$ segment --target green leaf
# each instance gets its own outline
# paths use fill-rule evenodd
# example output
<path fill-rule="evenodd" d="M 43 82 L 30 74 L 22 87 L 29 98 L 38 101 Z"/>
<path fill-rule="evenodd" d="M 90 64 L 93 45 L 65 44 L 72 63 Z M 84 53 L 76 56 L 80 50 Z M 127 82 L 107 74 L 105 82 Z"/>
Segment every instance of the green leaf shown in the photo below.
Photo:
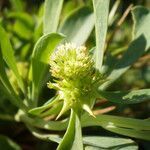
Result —
<path fill-rule="evenodd" d="M 44 28 L 43 30 L 44 34 L 53 33 L 51 32 L 56 32 L 57 30 L 57 29 L 59 22 L 60 15 L 63 4 L 63 0 L 46 0 L 45 2 L 44 17 Z"/>
<path fill-rule="evenodd" d="M 105 45 L 107 29 L 108 27 L 108 22 L 109 6 L 109 2 L 111 1 L 107 0 L 93 0 L 94 13 L 95 19 L 95 26 L 96 42 L 95 58 L 96 68 L 99 70 L 101 70 L 103 59 Z"/>
<path fill-rule="evenodd" d="M 34 33 L 33 37 L 35 42 L 39 39 L 40 36 L 41 38 L 43 31 L 43 22 L 42 17 L 38 22 L 37 24 L 36 22 L 36 27 L 34 29 Z"/>
<path fill-rule="evenodd" d="M 30 114 L 40 117 L 44 117 L 52 115 L 56 114 L 55 115 L 59 113 L 62 107 L 63 102 L 61 101 L 57 101 L 59 100 L 58 97 L 55 97 L 49 100 L 50 101 L 47 105 L 47 103 L 42 106 L 34 108 L 29 111 Z"/>
<path fill-rule="evenodd" d="M 82 131 L 80 119 L 77 113 L 74 115 L 76 115 L 75 118 L 76 116 L 75 120 L 76 118 L 75 123 L 75 127 L 74 140 L 72 145 L 71 150 L 75 150 L 78 149 L 83 150 L 83 144 L 82 135 Z"/>
<path fill-rule="evenodd" d="M 74 110 L 71 110 L 71 115 L 68 127 L 66 132 L 64 136 L 57 149 L 58 150 L 76 150 L 78 149 L 83 150 L 82 136 L 81 129 L 80 120 L 78 116 Z"/>
<path fill-rule="evenodd" d="M 64 36 L 61 34 L 53 33 L 42 36 L 39 40 L 38 40 L 34 48 L 32 58 L 32 89 L 33 87 L 32 96 L 33 99 L 36 103 L 37 97 L 38 97 L 40 88 L 41 88 L 44 75 L 47 69 L 50 56 L 58 44 L 63 40 Z"/>
<path fill-rule="evenodd" d="M 0 68 L 0 96 L 1 98 L 0 103 L 0 107 L 1 107 L 4 108 L 4 112 L 5 110 L 5 106 L 3 107 L 3 104 L 6 105 L 4 104 L 5 100 L 5 99 L 10 98 L 9 89 L 9 85 L 7 85 L 7 83 L 8 79 L 6 79 L 6 82 L 4 78 L 3 80 L 3 74 L 2 76 L 3 73 L 1 65 L 0 66 L 1 70 Z M 1 57 L 0 59 L 0 64 L 1 62 Z M 5 73 L 4 77 L 6 75 Z M 9 82 L 8 84 L 10 84 Z"/>
<path fill-rule="evenodd" d="M 25 89 L 23 81 L 20 75 L 19 74 L 16 63 L 13 50 L 11 44 L 7 35 L 4 29 L 0 26 L 0 44 L 3 58 L 7 64 L 13 72 L 17 79 L 18 84 L 24 93 L 25 93 Z"/>
<path fill-rule="evenodd" d="M 14 32 L 18 37 L 22 39 L 29 40 L 31 39 L 33 35 L 34 25 L 35 21 L 34 21 L 32 16 L 24 12 L 10 12 L 12 13 L 8 13 L 7 16 L 10 19 L 15 19 L 15 22 L 13 26 L 12 32 Z"/>
<path fill-rule="evenodd" d="M 100 136 L 84 136 L 83 138 L 83 142 L 85 146 L 85 150 L 100 150 L 98 149 L 104 150 L 106 149 L 117 150 L 115 149 L 120 150 L 138 150 L 138 147 L 136 143 L 132 140 L 127 138 L 123 138 L 115 136 L 116 137 Z M 49 139 L 55 142 L 60 143 L 62 139 L 57 135 L 49 135 L 50 138 Z"/>
<path fill-rule="evenodd" d="M 108 21 L 109 26 L 111 26 L 114 22 L 115 20 L 116 22 L 117 14 L 118 13 L 116 13 L 120 5 L 121 1 L 122 0 L 117 0 L 114 2 L 109 14 Z"/>
<path fill-rule="evenodd" d="M 34 126 L 27 125 L 27 127 L 33 135 L 39 139 L 43 140 L 47 140 L 45 141 L 50 140 L 54 142 L 58 143 L 62 140 L 61 139 L 59 134 L 47 134 L 38 129 L 33 127 Z"/>
<path fill-rule="evenodd" d="M 143 90 L 138 90 L 126 92 L 116 91 L 116 92 L 100 91 L 99 92 L 100 96 L 107 100 L 115 103 L 126 104 L 131 104 L 138 103 L 148 100 L 150 100 L 150 89 L 141 89 Z"/>
<path fill-rule="evenodd" d="M 87 7 L 82 7 L 78 9 L 77 9 L 67 16 L 63 22 L 60 26 L 59 32 L 60 32 L 66 35 L 66 40 L 69 42 L 76 43 L 74 44 L 80 45 L 84 44 L 89 36 L 94 26 L 94 20 L 92 11 Z"/>
<path fill-rule="evenodd" d="M 31 41 L 32 40 L 33 30 L 32 28 L 32 30 L 27 27 L 26 25 L 21 22 L 17 20 L 14 24 L 12 31 L 16 36 L 17 38 L 21 40 L 21 41 L 25 43 L 26 42 L 27 44 L 27 41 Z M 14 43 L 16 44 L 15 41 Z"/>
<path fill-rule="evenodd" d="M 0 57 L 0 65 L 1 64 L 2 64 L 2 65 L 1 65 L 0 66 L 0 81 L 1 79 L 0 85 L 0 89 L 3 94 L 7 97 L 12 104 L 18 107 L 22 108 L 23 103 L 22 103 L 20 99 L 19 100 L 13 89 L 8 79 L 4 70 L 2 62 Z M 2 99 L 2 96 L 1 97 Z"/>
<path fill-rule="evenodd" d="M 5 136 L 1 135 L 0 136 L 0 149 L 5 150 L 21 150 L 21 147 L 14 142 L 9 138 Z"/>
<path fill-rule="evenodd" d="M 146 41 L 146 51 L 150 46 L 150 39 L 149 41 L 150 37 L 149 27 L 150 25 L 150 10 L 145 7 L 141 6 L 136 6 L 138 7 L 134 7 L 132 10 L 132 14 L 134 23 L 133 34 L 133 38 L 135 39 L 142 35 L 145 37 Z"/>
<path fill-rule="evenodd" d="M 127 71 L 132 64 L 138 60 L 138 58 L 142 56 L 146 50 L 150 47 L 150 34 L 149 30 L 150 22 L 150 13 L 149 9 L 146 8 L 141 6 L 138 6 L 133 8 L 132 13 L 134 23 L 133 34 L 133 39 L 134 39 L 129 46 L 129 47 L 120 60 L 116 63 L 117 62 L 112 62 L 114 65 L 113 69 L 114 69 L 108 77 L 109 81 L 104 84 L 101 88 L 102 89 L 106 88 L 117 79 L 126 71 Z M 113 68 L 111 67 L 110 67 L 111 69 Z"/>
<path fill-rule="evenodd" d="M 10 0 L 10 2 L 12 6 L 15 11 L 19 11 L 20 12 L 24 10 L 24 5 L 23 0 Z"/>
<path fill-rule="evenodd" d="M 106 129 L 107 130 L 120 134 L 124 135 L 141 139 L 150 140 L 149 131 L 150 133 L 150 122 L 147 120 L 134 119 L 122 117 L 120 117 L 109 115 L 99 115 L 95 117 L 97 118 L 92 117 L 88 115 L 84 115 L 81 120 L 81 121 L 83 127 L 92 126 L 100 126 Z"/>
<path fill-rule="evenodd" d="M 8 13 L 7 17 L 11 19 L 16 19 L 23 23 L 24 25 L 30 29 L 33 29 L 34 25 L 34 21 L 32 17 L 32 16 L 27 13 L 23 12 L 10 12 L 12 13 Z"/>
<path fill-rule="evenodd" d="M 33 118 L 26 116 L 28 115 L 22 114 L 24 115 L 19 116 L 21 120 L 25 122 L 31 126 L 33 126 L 37 128 L 56 131 L 61 131 L 66 130 L 68 123 L 68 119 L 67 119 L 60 121 L 46 121 L 43 119 L 35 117 Z"/>
<path fill-rule="evenodd" d="M 116 132 L 115 133 L 127 136 L 141 139 L 146 140 L 150 140 L 150 129 L 149 131 L 139 130 L 130 129 L 119 127 L 105 126 L 102 127 L 112 132 Z"/>
<path fill-rule="evenodd" d="M 26 114 L 28 113 L 21 112 L 18 117 L 17 115 L 15 116 L 20 118 L 19 119 L 23 122 L 27 122 L 25 123 L 33 127 L 43 129 L 57 131 L 61 131 L 66 130 L 66 129 L 68 125 L 69 120 L 70 119 L 66 118 L 60 121 L 56 121 L 55 119 L 55 121 L 51 120 L 45 120 L 42 118 L 37 117 Z"/>
<path fill-rule="evenodd" d="M 149 127 L 150 122 L 148 120 L 136 119 L 131 118 L 121 117 L 110 115 L 100 115 L 96 116 L 96 118 L 90 116 L 86 114 L 87 115 L 83 115 L 81 119 L 83 128 L 85 126 L 86 126 L 102 125 L 102 126 L 106 125 L 110 125 L 115 126 L 126 128 L 132 128 L 136 130 L 150 130 L 150 125 Z"/>
<path fill-rule="evenodd" d="M 8 92 L 14 91 L 13 90 L 13 89 L 8 79 L 7 75 L 5 71 L 5 66 L 2 56 L 1 49 L 0 51 L 0 79 L 3 84 L 6 88 Z"/>
<path fill-rule="evenodd" d="M 144 53 L 144 51 L 146 47 L 146 41 L 144 36 L 142 35 L 136 39 L 132 42 L 131 43 L 121 59 L 116 62 L 118 63 L 114 62 L 111 63 L 114 63 L 113 71 L 109 74 L 108 79 L 108 81 L 103 84 L 100 88 L 103 89 L 107 88 L 110 84 L 111 84 L 117 79 L 125 72 L 127 71 L 132 64 L 138 60 L 138 58 L 140 58 Z M 112 69 L 111 67 L 110 69 Z"/>
<path fill-rule="evenodd" d="M 93 150 L 97 148 L 98 149 L 104 150 L 106 149 L 117 150 L 115 149 L 120 150 L 138 150 L 138 146 L 137 145 L 133 140 L 125 138 L 114 137 L 100 136 L 85 136 L 87 137 L 83 137 L 83 141 L 85 145 L 89 145 L 85 147 L 85 150 Z"/>
<path fill-rule="evenodd" d="M 7 75 L 5 71 L 5 66 L 2 56 L 1 48 L 0 50 L 0 79 L 3 85 L 0 86 L 2 89 L 2 90 L 4 93 L 5 94 L 9 97 L 10 102 L 16 106 L 21 108 L 25 110 L 26 108 L 26 107 L 23 103 L 23 102 L 16 94 L 9 81 Z"/>

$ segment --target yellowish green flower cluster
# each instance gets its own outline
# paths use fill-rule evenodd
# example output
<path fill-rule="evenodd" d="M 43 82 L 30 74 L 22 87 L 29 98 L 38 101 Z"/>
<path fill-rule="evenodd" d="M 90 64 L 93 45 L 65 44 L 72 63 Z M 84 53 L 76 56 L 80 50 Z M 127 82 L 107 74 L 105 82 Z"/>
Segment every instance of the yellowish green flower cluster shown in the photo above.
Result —
<path fill-rule="evenodd" d="M 93 115 L 91 109 L 91 108 L 96 97 L 96 92 L 99 85 L 104 81 L 102 76 L 94 67 L 94 62 L 89 54 L 88 50 L 83 46 L 81 46 L 77 47 L 76 45 L 68 43 L 69 44 L 65 43 L 67 44 L 61 45 L 56 49 L 50 60 L 50 71 L 52 75 L 54 78 L 53 83 L 49 81 L 48 87 L 51 88 L 56 89 L 58 92 L 59 98 L 60 100 L 64 100 L 64 104 L 62 109 L 58 117 L 71 108 L 77 109 L 76 108 L 80 109 L 82 108 L 87 111 L 92 115 Z"/>

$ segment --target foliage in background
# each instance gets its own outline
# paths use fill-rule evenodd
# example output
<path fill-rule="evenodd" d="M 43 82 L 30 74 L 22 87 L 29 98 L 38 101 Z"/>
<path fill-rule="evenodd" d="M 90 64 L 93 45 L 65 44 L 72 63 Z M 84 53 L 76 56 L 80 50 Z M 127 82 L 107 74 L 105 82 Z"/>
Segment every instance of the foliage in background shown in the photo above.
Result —
<path fill-rule="evenodd" d="M 83 146 L 86 150 L 93 149 L 103 149 L 107 148 L 116 149 L 137 149 L 138 145 L 129 137 L 146 140 L 150 140 L 150 123 L 149 119 L 144 118 L 144 120 L 140 119 L 127 118 L 118 116 L 124 111 L 129 108 L 131 112 L 133 106 L 137 107 L 137 104 L 150 99 L 149 78 L 149 68 L 148 64 L 149 56 L 149 49 L 150 45 L 149 40 L 150 34 L 149 30 L 150 20 L 150 10 L 142 6 L 133 7 L 131 4 L 122 15 L 118 12 L 121 6 L 121 1 L 119 0 L 111 4 L 109 0 L 79 1 L 47 0 L 40 6 L 37 13 L 30 14 L 26 12 L 26 3 L 21 0 L 10 0 L 11 5 L 11 9 L 3 10 L 0 20 L 0 86 L 1 90 L 0 107 L 0 116 L 1 120 L 5 120 L 23 122 L 33 135 L 43 140 L 53 141 L 59 143 L 58 149 L 83 149 Z M 51 55 L 57 47 L 57 46 L 67 42 L 71 42 L 77 44 L 78 46 L 83 45 L 87 46 L 95 62 L 95 68 L 101 72 L 106 77 L 106 82 L 98 87 L 98 96 L 94 100 L 95 105 L 92 106 L 87 110 L 97 117 L 90 116 L 86 113 L 81 112 L 81 114 L 73 110 L 66 112 L 57 122 L 55 119 L 62 108 L 62 103 L 55 100 L 56 91 L 51 90 L 47 91 L 46 87 L 49 80 L 52 82 L 53 78 L 49 72 L 49 60 Z M 128 137 L 110 136 L 107 132 L 103 135 L 100 134 L 96 135 L 94 133 L 87 135 L 81 132 L 82 127 L 87 128 L 92 126 L 99 126 L 107 130 Z M 7 145 L 8 149 L 22 149 L 5 136 L 1 136 L 0 146 Z M 131 20 L 124 22 L 127 15 L 131 10 L 133 21 L 133 27 L 131 30 Z M 102 114 L 115 109 L 113 115 L 104 115 Z M 128 104 L 133 104 L 132 107 L 128 107 Z M 60 132 L 66 130 L 66 133 Z M 131 70 L 126 72 L 129 68 Z"/>

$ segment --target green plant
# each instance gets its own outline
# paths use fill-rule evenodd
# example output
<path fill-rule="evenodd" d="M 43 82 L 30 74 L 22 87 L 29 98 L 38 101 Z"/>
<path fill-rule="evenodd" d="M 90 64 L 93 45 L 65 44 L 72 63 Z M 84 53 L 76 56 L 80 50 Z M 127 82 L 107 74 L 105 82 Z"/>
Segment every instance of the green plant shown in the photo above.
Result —
<path fill-rule="evenodd" d="M 32 133 L 34 135 L 39 138 L 46 140 L 51 140 L 59 143 L 58 150 L 89 149 L 99 148 L 97 149 L 114 148 L 137 149 L 137 146 L 135 142 L 129 139 L 98 136 L 82 136 L 82 127 L 96 126 L 100 126 L 105 129 L 122 135 L 146 140 L 150 140 L 150 123 L 149 119 L 144 120 L 121 117 L 110 115 L 95 114 L 91 111 L 98 108 L 94 107 L 96 99 L 105 99 L 111 102 L 123 104 L 133 104 L 142 102 L 146 100 L 150 99 L 150 89 L 135 90 L 122 92 L 123 91 L 107 91 L 108 86 L 121 76 L 140 57 L 148 52 L 150 44 L 148 39 L 150 34 L 148 27 L 150 24 L 150 13 L 148 9 L 141 6 L 136 7 L 132 9 L 133 21 L 134 21 L 133 38 L 128 46 L 127 50 L 123 53 L 121 58 L 116 57 L 109 55 L 104 56 L 105 49 L 107 49 L 106 38 L 107 30 L 109 25 L 107 20 L 109 15 L 109 0 L 93 0 L 93 4 L 94 12 L 86 6 L 83 6 L 73 11 L 59 24 L 60 16 L 63 4 L 63 0 L 45 0 L 44 13 L 43 35 L 39 38 L 34 47 L 31 58 L 26 67 L 22 65 L 24 72 L 27 68 L 28 72 L 23 75 L 27 74 L 24 78 L 16 62 L 11 44 L 5 30 L 0 25 L 0 69 L 1 90 L 8 96 L 11 103 L 15 105 L 18 109 L 15 119 L 17 121 L 23 122 Z M 40 95 L 49 80 L 51 80 L 48 85 L 51 88 L 55 89 L 58 93 L 39 108 Z M 95 25 L 96 48 L 95 46 L 89 51 L 84 47 L 80 46 L 86 42 L 90 35 Z M 64 136 L 56 132 L 56 134 L 48 134 L 48 131 L 61 131 L 66 130 Z M 9 76 L 13 77 L 13 82 L 9 81 Z M 67 42 L 75 43 L 75 45 L 65 44 Z M 49 66 L 49 62 L 51 66 L 50 73 L 48 72 Z M 47 130 L 46 134 L 42 129 Z M 84 112 L 82 108 L 88 112 L 89 113 Z M 109 21 L 112 23 L 111 16 Z M 113 5 L 115 6 L 119 4 L 118 3 Z M 119 52 L 114 51 L 118 54 Z"/>

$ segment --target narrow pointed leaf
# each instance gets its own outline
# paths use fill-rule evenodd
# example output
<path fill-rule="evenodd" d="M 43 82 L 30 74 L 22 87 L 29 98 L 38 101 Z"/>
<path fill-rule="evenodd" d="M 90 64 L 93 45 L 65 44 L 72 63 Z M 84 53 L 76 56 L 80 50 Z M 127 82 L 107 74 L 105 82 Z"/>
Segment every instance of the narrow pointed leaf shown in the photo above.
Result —
<path fill-rule="evenodd" d="M 6 73 L 5 71 L 5 67 L 4 62 L 2 57 L 1 48 L 0 50 L 0 79 L 3 85 L 1 87 L 3 88 L 3 92 L 7 95 L 8 95 L 9 99 L 11 102 L 13 104 L 18 107 L 23 108 L 21 109 L 25 109 L 25 105 L 24 105 L 22 100 L 17 96 L 10 83 Z"/>
<path fill-rule="evenodd" d="M 14 26 L 13 24 L 12 32 L 20 38 L 26 41 L 32 40 L 33 32 L 34 28 L 34 24 L 35 22 L 33 18 L 34 17 L 24 12 L 10 12 L 12 13 L 8 13 L 7 18 L 12 19 L 16 20 L 15 21 Z"/>
<path fill-rule="evenodd" d="M 112 65 L 110 69 L 112 70 L 113 68 L 113 71 L 109 74 L 108 79 L 108 81 L 101 86 L 101 89 L 105 89 L 106 88 L 111 84 L 117 79 L 130 68 L 132 64 L 136 62 L 144 53 L 146 46 L 146 40 L 144 36 L 142 35 L 136 39 L 132 42 L 130 44 L 126 52 L 124 53 L 122 58 L 116 62 L 113 61 L 112 63 L 114 63 L 114 68 Z"/>
<path fill-rule="evenodd" d="M 117 14 L 116 12 L 117 12 L 119 5 L 120 7 L 121 0 L 116 0 L 113 5 L 110 11 L 108 21 L 109 26 L 111 26 L 114 22 L 116 18 Z"/>
<path fill-rule="evenodd" d="M 133 33 L 133 37 L 134 39 L 137 38 L 142 35 L 145 37 L 146 41 L 146 47 L 145 51 L 146 50 L 150 47 L 150 39 L 149 41 L 150 37 L 149 27 L 150 25 L 150 9 L 147 8 L 142 6 L 137 6 L 132 9 L 132 13 L 134 24 Z"/>
<path fill-rule="evenodd" d="M 5 71 L 5 65 L 3 60 L 1 50 L 0 52 L 0 79 L 3 84 L 6 88 L 8 92 L 14 91 L 13 90 L 13 89 L 8 79 L 7 75 Z"/>
<path fill-rule="evenodd" d="M 51 121 L 49 120 L 47 121 L 41 118 L 36 118 L 38 117 L 33 118 L 29 117 L 26 115 L 22 114 L 20 117 L 21 120 L 24 121 L 29 125 L 33 126 L 37 128 L 56 131 L 61 131 L 66 130 L 68 123 L 68 119 L 66 119 L 62 121 Z"/>
<path fill-rule="evenodd" d="M 149 127 L 150 122 L 147 120 L 137 119 L 131 118 L 121 117 L 110 115 L 100 115 L 96 116 L 96 118 L 93 117 L 86 114 L 87 115 L 83 115 L 81 119 L 83 128 L 85 126 L 86 126 L 103 125 L 101 126 L 108 125 L 117 126 L 125 128 L 132 128 L 138 130 L 150 130 L 150 125 Z"/>
<path fill-rule="evenodd" d="M 81 130 L 80 119 L 79 119 L 77 114 L 73 111 L 75 110 L 71 110 L 71 115 L 68 127 L 66 132 L 64 136 L 57 149 L 58 150 L 76 150 L 78 149 L 83 150 L 82 135 Z"/>
<path fill-rule="evenodd" d="M 123 135 L 127 136 L 141 139 L 146 140 L 150 140 L 150 131 L 143 131 L 145 130 L 141 131 L 143 130 L 139 131 L 131 129 L 122 128 L 118 127 L 109 127 L 111 126 L 107 127 L 103 126 L 104 128 L 112 132 L 113 132 Z"/>
<path fill-rule="evenodd" d="M 63 103 L 61 102 L 57 104 L 56 104 L 50 109 L 46 111 L 41 114 L 41 117 L 47 117 L 51 115 L 56 115 L 57 116 L 61 110 L 61 109 L 63 105 Z M 57 119 L 56 118 L 56 120 L 57 120 Z"/>
<path fill-rule="evenodd" d="M 141 6 L 137 6 L 132 9 L 133 23 L 134 21 L 133 32 L 133 40 L 130 44 L 127 50 L 124 54 L 122 58 L 117 62 L 112 62 L 114 65 L 113 70 L 109 76 L 108 79 L 110 80 L 104 84 L 101 88 L 102 89 L 106 88 L 122 75 L 124 72 L 128 70 L 130 66 L 134 63 L 143 55 L 145 51 L 147 51 L 150 46 L 150 34 L 149 30 L 150 22 L 150 10 L 146 8 Z M 110 66 L 110 69 L 112 69 L 112 66 Z"/>
<path fill-rule="evenodd" d="M 39 139 L 43 140 L 47 140 L 45 141 L 50 140 L 54 142 L 58 142 L 56 143 L 60 142 L 61 139 L 59 134 L 50 134 L 52 133 L 48 134 L 47 134 L 36 128 L 30 125 L 27 125 L 27 127 L 33 135 Z"/>
<path fill-rule="evenodd" d="M 8 13 L 7 17 L 11 19 L 15 19 L 20 21 L 21 22 L 25 25 L 26 25 L 27 28 L 32 29 L 33 29 L 34 25 L 34 21 L 32 17 L 32 16 L 27 13 L 23 12 L 10 12 L 12 13 Z"/>
<path fill-rule="evenodd" d="M 68 127 L 62 141 L 60 143 L 57 149 L 58 150 L 64 150 L 68 149 L 69 150 L 70 149 L 71 150 L 72 145 L 73 143 L 75 131 L 75 115 L 72 110 L 71 114 L 70 119 L 68 126 Z"/>
<path fill-rule="evenodd" d="M 64 39 L 64 36 L 61 34 L 53 33 L 42 36 L 39 40 L 38 40 L 34 48 L 32 58 L 32 79 L 33 89 L 32 93 L 33 99 L 37 99 L 39 92 L 43 79 L 45 73 L 48 68 L 48 64 L 50 57 L 50 56 L 55 49 L 58 44 Z"/>
<path fill-rule="evenodd" d="M 53 33 L 51 32 L 56 32 L 57 30 L 57 29 L 59 22 L 60 15 L 63 3 L 63 0 L 47 0 L 45 1 L 44 14 L 44 28 L 43 30 L 44 34 Z"/>
<path fill-rule="evenodd" d="M 23 81 L 20 75 L 19 74 L 16 63 L 13 50 L 11 44 L 7 35 L 4 29 L 0 26 L 0 44 L 3 58 L 7 64 L 13 72 L 17 79 L 19 85 L 23 92 L 25 92 L 24 85 Z"/>
<path fill-rule="evenodd" d="M 86 115 L 81 119 L 82 125 L 83 127 L 88 126 L 100 126 L 110 131 L 124 135 L 141 139 L 149 140 L 150 138 L 149 134 L 148 134 L 150 131 L 150 122 L 146 120 L 134 119 L 130 118 L 120 117 L 109 115 L 99 115 L 94 118 L 88 115 Z M 145 137 L 144 135 L 145 133 Z"/>
<path fill-rule="evenodd" d="M 62 102 L 58 101 L 58 99 L 56 98 L 52 99 L 51 98 L 51 102 L 47 104 L 45 104 L 42 106 L 34 108 L 30 110 L 29 109 L 29 113 L 36 116 L 43 117 L 54 114 L 59 114 L 57 113 L 61 110 L 62 106 Z"/>
<path fill-rule="evenodd" d="M 133 140 L 126 138 L 116 137 L 100 136 L 87 136 L 83 137 L 83 139 L 84 144 L 89 145 L 90 146 L 86 146 L 85 150 L 91 150 L 93 149 L 89 149 L 93 147 L 100 149 L 109 149 L 116 150 L 114 149 L 123 150 L 138 150 L 138 146 L 137 145 Z"/>
<path fill-rule="evenodd" d="M 92 116 L 95 117 L 90 107 L 88 106 L 90 105 L 84 104 L 83 104 L 82 108 Z"/>
<path fill-rule="evenodd" d="M 93 0 L 94 13 L 95 19 L 95 27 L 96 43 L 95 58 L 96 68 L 99 70 L 101 70 L 103 59 L 105 45 L 106 35 L 108 26 L 108 22 L 109 6 L 109 2 L 111 1 L 107 0 Z"/>
<path fill-rule="evenodd" d="M 109 101 L 116 103 L 125 104 L 131 104 L 138 103 L 148 100 L 150 100 L 150 89 L 141 89 L 143 90 L 138 90 L 126 92 L 117 91 L 115 92 L 99 91 L 100 96 L 108 100 Z"/>
<path fill-rule="evenodd" d="M 84 44 L 89 36 L 94 26 L 94 20 L 92 11 L 87 7 L 82 7 L 72 12 L 68 15 L 64 21 L 60 26 L 59 32 L 60 32 L 66 35 L 66 40 L 69 42 L 76 43 L 74 44 L 80 45 Z"/>
<path fill-rule="evenodd" d="M 66 112 L 70 109 L 71 109 L 70 103 L 65 101 L 64 100 L 62 108 L 57 117 L 56 120 L 59 118 Z"/>

